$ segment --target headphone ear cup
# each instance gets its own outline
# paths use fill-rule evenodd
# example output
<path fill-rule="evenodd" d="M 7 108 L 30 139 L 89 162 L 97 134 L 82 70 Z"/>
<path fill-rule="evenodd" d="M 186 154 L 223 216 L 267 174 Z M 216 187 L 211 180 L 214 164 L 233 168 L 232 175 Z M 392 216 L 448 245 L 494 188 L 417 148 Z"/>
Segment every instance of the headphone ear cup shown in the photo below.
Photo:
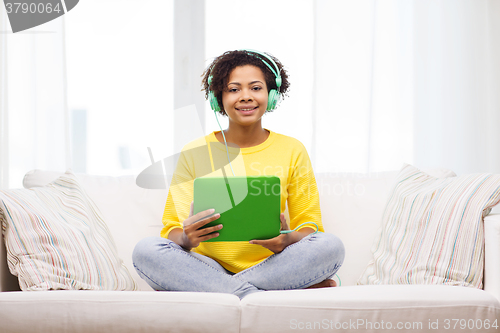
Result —
<path fill-rule="evenodd" d="M 213 91 L 209 91 L 208 97 L 209 101 L 211 107 L 214 112 L 218 112 L 222 110 L 221 109 L 218 103 L 217 99 L 214 94 Z"/>
<path fill-rule="evenodd" d="M 276 106 L 279 99 L 279 93 L 277 90 L 273 89 L 269 91 L 267 110 L 269 111 L 274 110 Z"/>

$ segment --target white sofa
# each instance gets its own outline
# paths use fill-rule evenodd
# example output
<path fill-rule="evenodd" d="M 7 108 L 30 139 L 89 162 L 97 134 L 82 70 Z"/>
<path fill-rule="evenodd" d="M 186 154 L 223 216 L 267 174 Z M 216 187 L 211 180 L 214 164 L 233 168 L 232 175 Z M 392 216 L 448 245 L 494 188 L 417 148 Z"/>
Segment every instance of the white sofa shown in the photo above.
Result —
<path fill-rule="evenodd" d="M 316 174 L 325 230 L 339 236 L 345 244 L 346 252 L 345 262 L 339 272 L 342 287 L 288 291 L 271 291 L 253 294 L 241 300 L 234 295 L 213 293 L 155 292 L 139 278 L 132 266 L 131 255 L 135 244 L 142 238 L 159 234 L 167 190 L 148 190 L 137 187 L 134 176 L 113 177 L 77 175 L 90 196 L 101 210 L 117 245 L 119 254 L 138 285 L 138 291 L 70 291 L 20 292 L 16 278 L 8 272 L 3 239 L 0 249 L 0 333 L 41 332 L 149 332 L 271 332 L 275 333 L 300 331 L 315 332 L 333 331 L 352 332 L 451 332 L 500 331 L 500 214 L 491 213 L 484 219 L 486 236 L 485 252 L 484 290 L 470 288 L 435 285 L 391 285 L 357 286 L 356 282 L 371 258 L 370 249 L 380 223 L 388 192 L 396 175 L 396 171 L 368 175 L 354 174 Z M 24 187 L 42 186 L 58 177 L 60 173 L 36 170 L 28 173 L 24 179 Z M 435 176 L 447 176 L 448 170 L 435 169 L 427 171 Z"/>

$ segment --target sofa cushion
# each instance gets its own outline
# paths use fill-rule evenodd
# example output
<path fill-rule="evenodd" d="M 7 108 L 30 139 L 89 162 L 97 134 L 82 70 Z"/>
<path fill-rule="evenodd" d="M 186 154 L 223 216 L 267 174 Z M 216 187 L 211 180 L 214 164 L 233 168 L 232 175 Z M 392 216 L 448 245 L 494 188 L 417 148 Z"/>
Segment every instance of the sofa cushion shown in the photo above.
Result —
<path fill-rule="evenodd" d="M 484 231 L 483 218 L 500 200 L 500 175 L 484 174 L 477 174 L 439 179 L 425 173 L 410 165 L 405 165 L 398 176 L 383 215 L 383 226 L 373 248 L 373 258 L 359 280 L 358 284 L 446 284 L 482 288 L 484 260 Z"/>
<path fill-rule="evenodd" d="M 496 319 L 497 328 L 500 324 L 500 302 L 490 294 L 477 289 L 438 285 L 382 285 L 378 286 L 356 286 L 316 289 L 310 290 L 272 291 L 251 294 L 241 300 L 241 333 L 271 332 L 275 333 L 299 331 L 316 332 L 401 332 L 490 331 L 484 328 L 486 324 L 492 326 Z M 465 321 L 467 330 L 458 330 Z M 463 321 L 457 324 L 456 319 Z"/>
<path fill-rule="evenodd" d="M 30 189 L 19 189 L 0 191 L 0 215 L 7 253 L 7 257 L 10 271 L 17 276 L 22 290 L 80 289 L 107 290 L 135 290 L 134 281 L 118 256 L 114 242 L 100 212 L 81 186 L 73 173 L 69 171 L 46 186 Z"/>
<path fill-rule="evenodd" d="M 139 290 L 150 291 L 151 287 L 137 275 L 132 262 L 132 253 L 135 246 L 141 239 L 152 236 L 159 236 L 163 225 L 161 221 L 167 196 L 169 190 L 143 189 L 136 185 L 136 177 L 132 175 L 114 177 L 83 174 L 76 174 L 78 180 L 99 209 L 115 241 L 119 256 L 123 261 L 137 284 Z M 38 170 L 32 170 L 24 176 L 23 187 L 28 188 L 43 186 L 60 176 L 61 172 Z"/>
<path fill-rule="evenodd" d="M 235 295 L 215 293 L 203 293 L 131 291 L 44 291 L 34 293 L 12 292 L 0 294 L 0 320 L 2 333 L 62 332 L 81 333 L 125 333 L 202 332 L 213 333 L 239 332 L 240 315 L 239 298 Z"/>
<path fill-rule="evenodd" d="M 388 171 L 384 172 L 374 172 L 366 174 L 356 173 L 318 173 L 316 177 L 320 198 L 322 217 L 322 221 L 325 231 L 336 235 L 343 241 L 346 251 L 345 261 L 337 274 L 340 278 L 342 286 L 356 285 L 357 281 L 369 262 L 372 258 L 371 248 L 380 228 L 384 209 L 398 171 Z M 437 178 L 452 177 L 456 175 L 452 170 L 440 168 L 432 168 L 424 171 Z"/>

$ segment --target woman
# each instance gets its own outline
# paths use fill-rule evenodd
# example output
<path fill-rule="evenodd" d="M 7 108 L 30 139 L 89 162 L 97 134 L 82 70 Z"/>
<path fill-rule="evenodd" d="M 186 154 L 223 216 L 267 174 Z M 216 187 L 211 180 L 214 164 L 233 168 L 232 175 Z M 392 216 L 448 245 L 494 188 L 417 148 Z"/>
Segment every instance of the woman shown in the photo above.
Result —
<path fill-rule="evenodd" d="M 296 139 L 276 133 L 262 127 L 262 116 L 267 112 L 274 110 L 278 101 L 289 89 L 288 75 L 279 61 L 267 54 L 249 50 L 228 51 L 214 60 L 204 73 L 202 83 L 213 110 L 230 118 L 227 130 L 214 132 L 185 146 L 181 155 L 171 184 L 163 218 L 164 227 L 160 236 L 144 239 L 136 246 L 133 256 L 134 264 L 140 276 L 156 290 L 222 292 L 234 294 L 241 298 L 249 294 L 264 290 L 284 290 L 314 287 L 334 287 L 335 283 L 331 278 L 340 267 L 344 258 L 344 246 L 336 236 L 323 232 L 317 187 L 310 161 L 305 147 Z M 201 154 L 195 148 L 200 146 L 200 141 L 210 147 L 215 143 L 225 143 L 238 148 L 241 163 L 236 165 L 236 172 L 230 164 L 232 174 L 239 176 L 273 175 L 280 177 L 281 189 L 281 219 L 282 230 L 289 230 L 284 213 L 287 203 L 290 219 L 292 230 L 267 240 L 253 240 L 249 242 L 203 242 L 217 237 L 222 225 L 199 229 L 206 224 L 221 217 L 210 209 L 193 215 L 193 180 L 210 172 L 216 173 L 213 161 L 209 164 L 207 156 Z M 207 165 L 212 167 L 207 172 Z"/>

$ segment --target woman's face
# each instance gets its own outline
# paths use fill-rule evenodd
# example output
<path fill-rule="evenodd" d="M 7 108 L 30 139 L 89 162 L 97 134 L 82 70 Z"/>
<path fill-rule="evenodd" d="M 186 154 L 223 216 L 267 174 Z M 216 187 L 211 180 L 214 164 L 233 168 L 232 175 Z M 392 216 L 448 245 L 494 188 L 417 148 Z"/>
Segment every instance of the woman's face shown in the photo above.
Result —
<path fill-rule="evenodd" d="M 260 68 L 252 65 L 244 65 L 233 69 L 229 76 L 228 84 L 225 91 L 223 91 L 222 96 L 223 107 L 229 118 L 230 123 L 237 124 L 241 126 L 248 126 L 256 123 L 260 123 L 261 118 L 266 111 L 268 100 L 268 91 L 264 75 Z"/>

